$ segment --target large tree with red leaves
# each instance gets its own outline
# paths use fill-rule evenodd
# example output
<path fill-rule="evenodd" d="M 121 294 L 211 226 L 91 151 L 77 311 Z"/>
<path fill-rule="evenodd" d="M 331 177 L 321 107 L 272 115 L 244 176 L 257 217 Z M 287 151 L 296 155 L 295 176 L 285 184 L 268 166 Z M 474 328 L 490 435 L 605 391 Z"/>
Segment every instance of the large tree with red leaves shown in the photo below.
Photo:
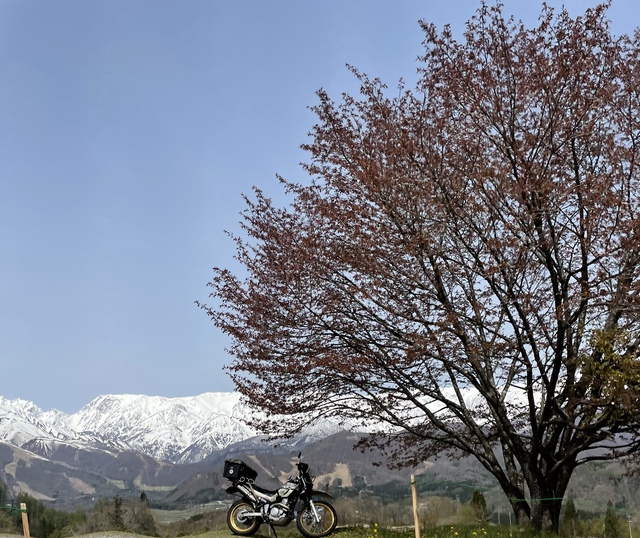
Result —
<path fill-rule="evenodd" d="M 339 417 L 379 426 L 386 448 L 402 466 L 439 454 L 472 455 L 496 478 L 512 505 L 518 522 L 531 521 L 538 528 L 557 530 L 562 499 L 575 468 L 588 461 L 634 454 L 640 447 L 638 344 L 640 327 L 640 35 L 613 37 L 603 5 L 576 17 L 544 7 L 537 27 L 530 29 L 503 16 L 501 7 L 483 4 L 468 24 L 462 40 L 423 22 L 425 52 L 420 61 L 417 87 L 390 93 L 382 82 L 353 70 L 361 83 L 361 93 L 335 102 L 321 90 L 305 168 L 311 181 L 298 183 L 281 180 L 291 204 L 280 208 L 259 189 L 247 201 L 243 237 L 236 237 L 238 259 L 246 273 L 241 277 L 217 268 L 211 284 L 214 306 L 202 305 L 218 327 L 231 336 L 234 361 L 227 367 L 239 391 L 268 415 L 259 426 L 274 434 L 292 433 L 319 417 Z"/>

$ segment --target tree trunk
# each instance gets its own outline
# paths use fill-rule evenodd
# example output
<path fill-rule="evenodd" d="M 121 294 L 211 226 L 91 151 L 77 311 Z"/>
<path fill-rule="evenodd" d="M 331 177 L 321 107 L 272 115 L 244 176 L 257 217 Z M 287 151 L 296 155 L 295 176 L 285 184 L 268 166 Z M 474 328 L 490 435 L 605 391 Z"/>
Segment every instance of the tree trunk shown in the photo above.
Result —
<path fill-rule="evenodd" d="M 550 498 L 546 499 L 540 499 L 533 501 L 532 514 L 531 520 L 532 526 L 536 529 L 544 531 L 549 531 L 557 534 L 559 530 L 559 523 L 562 504 L 562 499 Z"/>
<path fill-rule="evenodd" d="M 531 523 L 534 528 L 540 531 L 549 531 L 557 534 L 559 531 L 559 522 L 563 499 L 565 493 L 571 476 L 575 467 L 575 461 L 570 461 L 563 466 L 551 472 L 547 471 L 543 465 L 538 468 L 537 484 L 530 484 L 529 488 L 531 497 Z"/>
<path fill-rule="evenodd" d="M 516 523 L 519 525 L 525 525 L 530 522 L 531 510 L 529 504 L 524 500 L 514 499 L 509 501 L 510 502 L 515 515 Z"/>

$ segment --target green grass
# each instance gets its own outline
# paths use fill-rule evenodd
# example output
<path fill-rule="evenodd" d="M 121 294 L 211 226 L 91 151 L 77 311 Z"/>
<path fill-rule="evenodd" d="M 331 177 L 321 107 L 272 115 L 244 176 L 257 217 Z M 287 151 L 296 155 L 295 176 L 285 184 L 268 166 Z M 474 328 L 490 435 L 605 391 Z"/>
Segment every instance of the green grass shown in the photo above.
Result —
<path fill-rule="evenodd" d="M 557 535 L 540 533 L 529 527 L 502 526 L 487 524 L 483 525 L 455 525 L 443 526 L 427 529 L 421 529 L 420 538 L 553 538 L 557 538 Z M 332 534 L 337 538 L 415 538 L 414 527 L 390 528 L 374 524 L 369 526 L 340 527 Z M 291 538 L 296 535 L 300 536 L 296 533 L 290 536 L 285 536 L 278 533 L 278 538 Z"/>
<path fill-rule="evenodd" d="M 454 525 L 421 530 L 420 538 L 553 538 L 558 536 L 550 534 L 545 535 L 526 527 L 512 527 L 492 525 L 477 526 L 469 525 Z M 369 526 L 338 527 L 331 536 L 335 538 L 416 538 L 412 527 L 397 528 L 388 528 L 375 525 Z M 194 536 L 198 538 L 234 538 L 233 534 L 226 529 L 213 530 L 191 534 L 186 534 L 183 536 Z M 286 527 L 276 527 L 277 538 L 302 538 L 294 523 Z M 76 536 L 76 538 L 99 538 L 108 534 L 116 534 L 133 538 L 150 538 L 143 535 L 125 532 L 99 532 Z M 267 526 L 261 526 L 260 531 L 252 538 L 276 538 Z M 22 535 L 12 535 L 0 533 L 0 538 L 22 538 Z"/>

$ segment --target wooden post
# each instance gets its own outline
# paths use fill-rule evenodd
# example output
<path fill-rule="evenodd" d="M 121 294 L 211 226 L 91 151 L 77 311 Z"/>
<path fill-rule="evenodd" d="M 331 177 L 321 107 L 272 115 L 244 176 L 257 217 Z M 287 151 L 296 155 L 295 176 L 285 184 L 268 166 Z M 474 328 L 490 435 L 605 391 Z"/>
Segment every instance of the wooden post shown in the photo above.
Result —
<path fill-rule="evenodd" d="M 415 534 L 415 538 L 420 538 L 420 533 L 418 513 L 417 490 L 416 485 L 415 478 L 414 474 L 411 474 L 411 487 L 413 507 L 414 525 Z"/>
<path fill-rule="evenodd" d="M 22 515 L 22 522 L 23 528 L 24 538 L 30 538 L 30 533 L 28 520 L 28 516 L 27 512 L 26 503 L 22 503 L 20 504 L 20 508 Z"/>

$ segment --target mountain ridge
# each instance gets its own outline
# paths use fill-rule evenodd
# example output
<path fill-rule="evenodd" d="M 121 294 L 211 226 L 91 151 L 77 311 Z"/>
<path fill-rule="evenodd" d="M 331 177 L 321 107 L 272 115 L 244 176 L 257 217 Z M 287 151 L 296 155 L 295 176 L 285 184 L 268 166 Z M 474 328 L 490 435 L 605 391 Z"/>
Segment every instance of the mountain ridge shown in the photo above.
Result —
<path fill-rule="evenodd" d="M 27 400 L 9 400 L 0 396 L 0 479 L 9 486 L 10 494 L 27 493 L 39 500 L 67 510 L 90 505 L 97 499 L 118 495 L 136 497 L 144 491 L 152 502 L 168 505 L 198 503 L 226 499 L 227 482 L 222 476 L 223 463 L 226 458 L 243 459 L 259 471 L 258 484 L 264 487 L 275 487 L 286 473 L 290 473 L 297 454 L 301 450 L 316 477 L 316 488 L 332 487 L 351 496 L 362 491 L 406 492 L 410 473 L 425 480 L 430 494 L 458 497 L 462 503 L 474 488 L 484 491 L 489 505 L 508 511 L 507 500 L 493 479 L 473 458 L 429 460 L 411 469 L 390 469 L 381 454 L 352 450 L 364 432 L 345 430 L 330 422 L 320 423 L 303 435 L 273 445 L 246 425 L 251 412 L 237 393 L 206 393 L 190 398 L 167 398 L 138 395 L 107 395 L 96 398 L 72 416 L 56 410 L 44 411 Z M 640 488 L 640 475 L 626 477 L 618 462 L 591 465 L 577 471 L 567 493 L 586 510 L 600 506 L 605 498 L 634 509 L 638 503 L 630 500 Z M 594 488 L 594 473 L 615 479 L 603 478 Z"/>
<path fill-rule="evenodd" d="M 240 394 L 232 392 L 211 392 L 192 397 L 169 398 L 143 395 L 103 395 L 96 398 L 71 415 L 56 410 L 44 411 L 31 402 L 19 399 L 10 401 L 0 395 L 0 440 L 21 447 L 37 438 L 43 445 L 55 441 L 65 441 L 82 447 L 98 445 L 109 446 L 114 449 L 140 452 L 159 460 L 174 463 L 193 463 L 205 458 L 211 451 L 220 450 L 233 443 L 256 435 L 256 431 L 246 425 L 246 421 L 251 414 L 247 405 L 242 403 Z"/>
<path fill-rule="evenodd" d="M 254 413 L 237 392 L 212 392 L 190 397 L 170 398 L 132 394 L 99 396 L 71 415 L 56 410 L 44 411 L 33 403 L 23 399 L 9 400 L 0 395 L 0 478 L 15 492 L 25 492 L 41 500 L 55 502 L 144 491 L 156 500 L 161 499 L 193 475 L 203 472 L 216 475 L 228 451 L 238 450 L 261 454 L 268 459 L 275 449 L 267 444 L 247 423 Z M 299 437 L 282 445 L 279 454 L 295 445 L 300 447 L 341 430 L 329 420 L 309 428 Z"/>
<path fill-rule="evenodd" d="M 237 392 L 208 392 L 195 396 L 170 398 L 166 397 L 128 394 L 98 396 L 72 415 L 56 410 L 44 411 L 33 403 L 25 400 L 8 400 L 0 395 L 0 440 L 20 447 L 38 438 L 43 444 L 54 441 L 65 441 L 80 447 L 105 446 L 118 450 L 138 452 L 162 461 L 177 464 L 195 463 L 233 444 L 259 435 L 248 423 L 255 413 Z M 329 419 L 306 428 L 303 435 L 309 439 L 320 438 L 345 429 Z"/>

